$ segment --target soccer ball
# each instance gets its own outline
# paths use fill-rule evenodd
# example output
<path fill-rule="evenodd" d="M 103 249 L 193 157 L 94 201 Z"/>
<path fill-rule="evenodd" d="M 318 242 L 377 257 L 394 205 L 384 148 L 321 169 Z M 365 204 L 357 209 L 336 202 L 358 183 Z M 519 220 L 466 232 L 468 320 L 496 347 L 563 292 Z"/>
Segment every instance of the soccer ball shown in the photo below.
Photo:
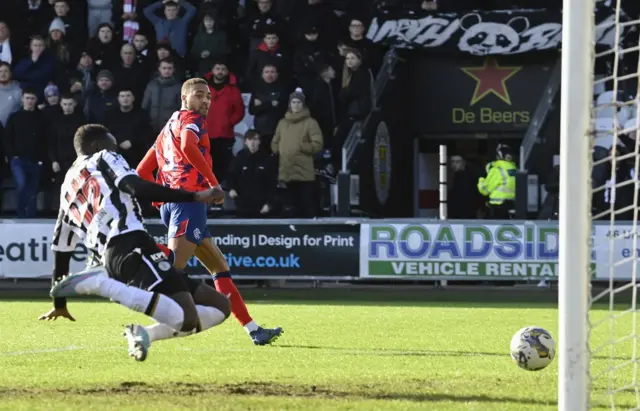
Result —
<path fill-rule="evenodd" d="M 530 326 L 518 330 L 513 337 L 510 344 L 510 353 L 513 360 L 517 363 L 519 367 L 529 371 L 535 371 L 540 370 L 548 366 L 554 358 L 556 353 L 556 344 L 553 338 L 549 332 L 542 328 L 534 326 Z"/>

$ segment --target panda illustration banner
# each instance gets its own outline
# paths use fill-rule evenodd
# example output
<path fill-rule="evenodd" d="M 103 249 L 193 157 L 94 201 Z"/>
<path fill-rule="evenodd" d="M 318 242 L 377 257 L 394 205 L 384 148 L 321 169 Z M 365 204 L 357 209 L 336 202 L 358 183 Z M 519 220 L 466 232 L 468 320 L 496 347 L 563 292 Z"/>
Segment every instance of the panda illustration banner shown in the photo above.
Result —
<path fill-rule="evenodd" d="M 465 14 L 451 13 L 387 12 L 382 12 L 374 18 L 368 30 L 367 37 L 376 43 L 380 42 L 405 48 L 420 48 L 446 52 L 461 53 L 479 56 L 517 54 L 557 49 L 560 47 L 562 32 L 562 13 L 543 10 L 474 12 Z M 597 25 L 596 40 L 598 44 L 613 46 L 615 35 L 615 15 L 611 9 L 596 12 Z M 622 40 L 632 30 L 637 30 L 632 27 L 624 27 L 622 35 Z M 622 11 L 622 20 L 626 18 Z"/>

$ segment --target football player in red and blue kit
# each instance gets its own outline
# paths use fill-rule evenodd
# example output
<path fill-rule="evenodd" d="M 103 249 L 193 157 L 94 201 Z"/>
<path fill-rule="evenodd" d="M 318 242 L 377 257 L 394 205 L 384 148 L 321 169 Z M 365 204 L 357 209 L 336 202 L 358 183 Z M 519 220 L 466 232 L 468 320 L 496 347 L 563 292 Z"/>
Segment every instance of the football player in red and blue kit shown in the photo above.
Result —
<path fill-rule="evenodd" d="M 154 145 L 147 153 L 136 169 L 140 177 L 150 181 L 154 180 L 153 172 L 157 170 L 155 181 L 164 186 L 191 191 L 199 191 L 212 187 L 219 187 L 219 183 L 213 173 L 209 137 L 207 133 L 205 117 L 209 109 L 211 94 L 205 79 L 193 78 L 183 84 L 181 93 L 182 109 L 173 114 L 158 137 Z M 159 206 L 162 221 L 168 228 L 168 248 L 161 247 L 173 262 L 177 269 L 184 270 L 190 258 L 195 255 L 212 275 L 217 290 L 230 298 L 232 313 L 245 329 L 256 345 L 266 345 L 276 340 L 284 331 L 279 327 L 271 329 L 258 326 L 252 319 L 240 294 L 231 278 L 229 267 L 223 255 L 214 242 L 207 225 L 207 205 L 195 203 L 155 203 Z"/>

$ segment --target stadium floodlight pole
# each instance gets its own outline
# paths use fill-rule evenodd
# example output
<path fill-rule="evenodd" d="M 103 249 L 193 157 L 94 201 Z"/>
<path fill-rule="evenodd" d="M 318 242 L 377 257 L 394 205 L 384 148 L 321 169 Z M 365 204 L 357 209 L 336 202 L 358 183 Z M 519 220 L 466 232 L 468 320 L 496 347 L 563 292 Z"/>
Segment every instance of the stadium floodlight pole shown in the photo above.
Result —
<path fill-rule="evenodd" d="M 589 394 L 588 312 L 590 265 L 590 251 L 591 225 L 589 208 L 591 203 L 591 179 L 590 160 L 591 154 L 590 133 L 591 125 L 590 114 L 593 91 L 594 25 L 595 27 L 594 2 L 590 0 L 564 0 L 563 8 L 562 35 L 561 131 L 560 142 L 559 266 L 559 372 L 558 411 L 588 410 Z"/>

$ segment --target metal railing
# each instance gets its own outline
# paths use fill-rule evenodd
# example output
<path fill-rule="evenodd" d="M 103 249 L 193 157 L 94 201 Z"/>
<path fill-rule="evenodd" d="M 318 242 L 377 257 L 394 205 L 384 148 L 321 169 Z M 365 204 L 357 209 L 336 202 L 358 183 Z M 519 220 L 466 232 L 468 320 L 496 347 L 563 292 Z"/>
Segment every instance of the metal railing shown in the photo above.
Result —
<path fill-rule="evenodd" d="M 540 99 L 524 137 L 520 149 L 520 170 L 526 170 L 528 161 L 536 144 L 540 142 L 540 133 L 546 122 L 553 106 L 553 102 L 557 95 L 560 89 L 561 79 L 561 67 L 560 58 L 558 58 L 547 84 L 545 87 L 543 96 Z"/>

